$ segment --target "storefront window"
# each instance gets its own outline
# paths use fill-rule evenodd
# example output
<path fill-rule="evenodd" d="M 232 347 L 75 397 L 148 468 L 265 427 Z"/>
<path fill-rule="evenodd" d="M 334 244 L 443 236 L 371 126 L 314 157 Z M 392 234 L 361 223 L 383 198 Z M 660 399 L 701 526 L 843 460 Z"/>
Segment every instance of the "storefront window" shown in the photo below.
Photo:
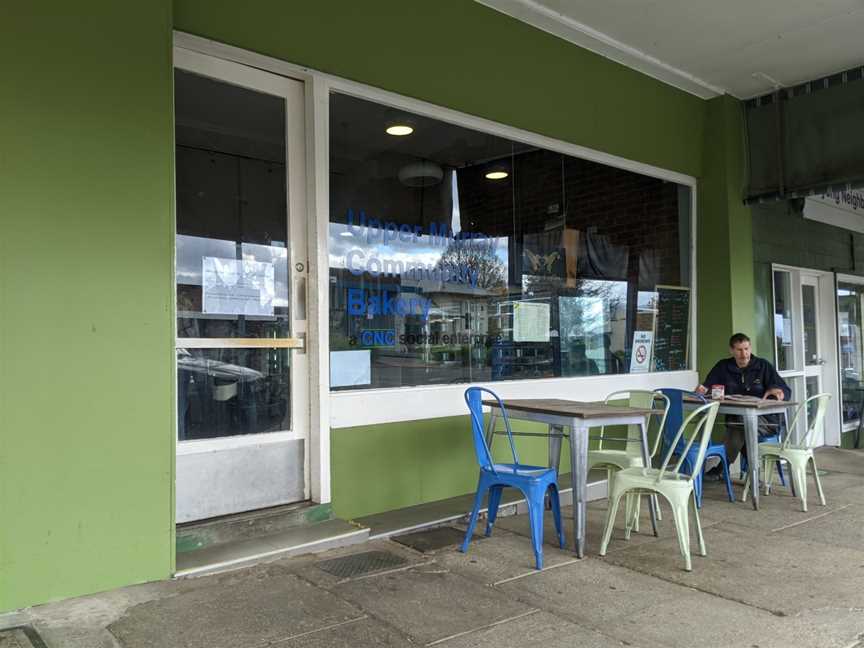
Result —
<path fill-rule="evenodd" d="M 844 427 L 854 429 L 859 425 L 864 404 L 864 382 L 862 374 L 864 370 L 864 348 L 862 348 L 862 298 L 864 298 L 864 284 L 850 283 L 839 281 L 837 287 L 840 368 L 842 389 L 842 416 Z"/>
<path fill-rule="evenodd" d="M 374 388 L 687 369 L 690 320 L 690 191 L 688 187 L 541 149 L 340 94 L 331 95 L 329 240 L 331 385 L 333 389 Z"/>
<path fill-rule="evenodd" d="M 793 336 L 791 286 L 791 280 L 789 271 L 775 270 L 773 274 L 774 290 L 774 324 L 775 344 L 777 363 L 777 369 L 781 371 L 794 369 Z"/>

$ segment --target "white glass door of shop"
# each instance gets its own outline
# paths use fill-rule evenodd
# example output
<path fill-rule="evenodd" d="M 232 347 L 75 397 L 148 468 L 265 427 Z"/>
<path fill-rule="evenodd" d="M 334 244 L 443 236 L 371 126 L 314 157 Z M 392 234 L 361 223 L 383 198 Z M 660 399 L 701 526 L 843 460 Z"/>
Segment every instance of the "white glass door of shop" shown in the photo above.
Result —
<path fill-rule="evenodd" d="M 774 265 L 773 273 L 774 329 L 776 368 L 793 390 L 793 400 L 800 401 L 819 393 L 831 393 L 833 401 L 825 420 L 824 431 L 810 441 L 815 445 L 839 445 L 840 440 L 839 389 L 837 377 L 838 358 L 835 332 L 834 279 L 831 273 Z M 803 434 L 807 426 L 806 416 L 799 419 L 799 424 L 793 434 Z"/>
<path fill-rule="evenodd" d="M 837 274 L 837 306 L 838 320 L 839 368 L 842 397 L 841 408 L 841 419 L 843 432 L 853 433 L 852 442 L 854 447 L 861 447 L 861 433 L 864 426 L 864 338 L 862 338 L 862 325 L 864 321 L 864 277 Z"/>
<path fill-rule="evenodd" d="M 308 357 L 302 347 L 306 329 L 305 273 L 307 265 L 305 201 L 305 131 L 303 83 L 178 48 L 175 52 L 176 227 L 177 399 L 176 522 L 181 523 L 305 500 L 309 498 L 309 412 Z"/>

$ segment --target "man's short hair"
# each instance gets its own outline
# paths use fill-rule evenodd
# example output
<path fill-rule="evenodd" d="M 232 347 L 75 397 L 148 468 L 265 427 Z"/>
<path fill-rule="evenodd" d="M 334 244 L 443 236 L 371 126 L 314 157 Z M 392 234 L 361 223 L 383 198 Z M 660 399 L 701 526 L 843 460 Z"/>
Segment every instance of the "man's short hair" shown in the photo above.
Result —
<path fill-rule="evenodd" d="M 736 333 L 730 337 L 729 342 L 729 348 L 733 347 L 737 344 L 747 342 L 751 342 L 750 338 L 746 334 L 742 333 Z"/>

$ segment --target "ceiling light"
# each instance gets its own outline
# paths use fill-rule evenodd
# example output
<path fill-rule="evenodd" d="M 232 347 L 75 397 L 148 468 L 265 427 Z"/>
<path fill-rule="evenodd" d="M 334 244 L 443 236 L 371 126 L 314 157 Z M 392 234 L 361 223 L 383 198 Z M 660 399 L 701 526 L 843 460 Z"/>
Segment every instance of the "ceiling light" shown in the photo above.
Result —
<path fill-rule="evenodd" d="M 410 187 L 427 187 L 437 185 L 442 179 L 444 174 L 442 169 L 439 165 L 432 162 L 425 161 L 407 164 L 398 170 L 398 178 L 401 183 Z"/>
<path fill-rule="evenodd" d="M 386 128 L 386 133 L 393 136 L 406 136 L 411 134 L 415 130 L 411 126 L 404 124 L 395 124 Z"/>
<path fill-rule="evenodd" d="M 490 180 L 499 180 L 507 178 L 509 174 L 505 171 L 497 170 L 499 171 L 493 171 L 486 173 L 485 177 Z"/>
<path fill-rule="evenodd" d="M 345 230 L 347 231 L 344 231 L 340 232 L 339 236 L 344 237 L 351 237 L 353 236 L 352 232 Z"/>

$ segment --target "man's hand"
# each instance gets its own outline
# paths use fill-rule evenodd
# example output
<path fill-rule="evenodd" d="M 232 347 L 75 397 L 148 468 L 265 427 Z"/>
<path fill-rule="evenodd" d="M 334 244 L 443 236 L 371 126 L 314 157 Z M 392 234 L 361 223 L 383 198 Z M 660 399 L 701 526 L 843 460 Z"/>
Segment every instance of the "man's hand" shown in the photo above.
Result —
<path fill-rule="evenodd" d="M 763 400 L 773 397 L 782 402 L 785 398 L 785 395 L 782 389 L 778 388 L 770 388 L 764 393 Z"/>
<path fill-rule="evenodd" d="M 693 390 L 698 394 L 702 395 L 707 394 L 708 390 L 705 386 L 700 384 Z"/>

